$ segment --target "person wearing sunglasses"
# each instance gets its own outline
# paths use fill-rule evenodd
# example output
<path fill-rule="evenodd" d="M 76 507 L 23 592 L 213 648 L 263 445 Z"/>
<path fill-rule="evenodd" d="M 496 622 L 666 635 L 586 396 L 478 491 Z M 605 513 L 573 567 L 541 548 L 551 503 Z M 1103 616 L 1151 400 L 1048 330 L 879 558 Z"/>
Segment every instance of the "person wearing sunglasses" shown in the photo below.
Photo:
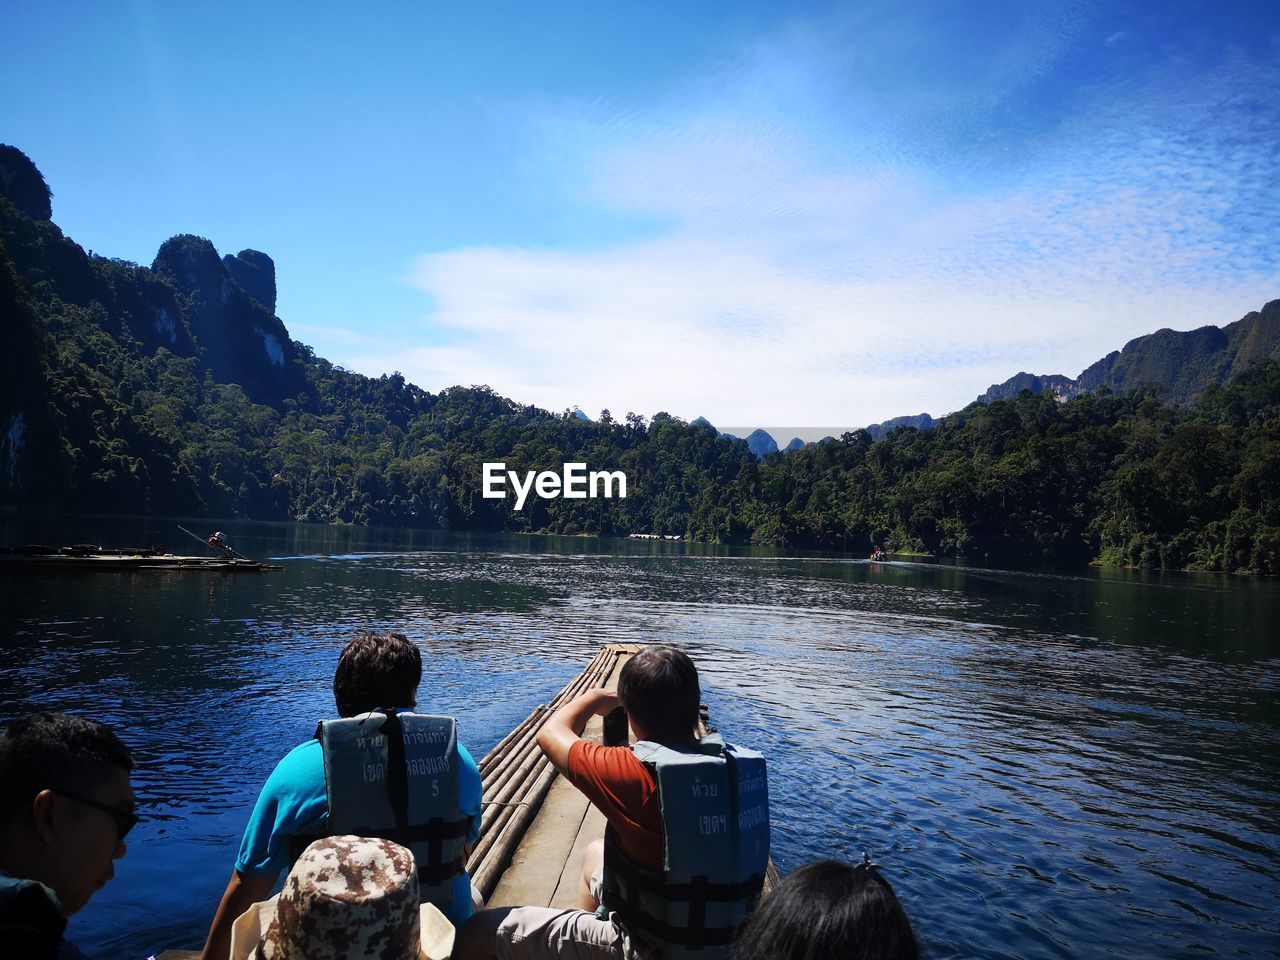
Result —
<path fill-rule="evenodd" d="M 125 837 L 139 820 L 129 775 L 135 764 L 128 750 L 107 726 L 75 716 L 43 712 L 13 720 L 0 735 L 0 939 L 6 955 L 64 960 L 84 957 L 63 935 L 67 918 L 78 911 L 114 876 L 114 861 L 126 854 Z"/>

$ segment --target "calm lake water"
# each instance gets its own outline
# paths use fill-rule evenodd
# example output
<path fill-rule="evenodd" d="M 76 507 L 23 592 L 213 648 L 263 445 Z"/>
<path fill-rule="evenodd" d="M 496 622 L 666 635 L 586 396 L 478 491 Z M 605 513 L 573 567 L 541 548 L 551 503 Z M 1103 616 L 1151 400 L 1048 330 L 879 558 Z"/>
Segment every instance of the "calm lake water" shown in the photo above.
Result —
<path fill-rule="evenodd" d="M 578 673 L 603 642 L 675 642 L 698 661 L 713 722 L 728 738 L 763 750 L 770 762 L 775 859 L 783 873 L 821 855 L 855 860 L 868 851 L 896 888 L 930 957 L 1280 957 L 1280 584 L 1274 580 L 1088 571 L 1034 573 L 909 563 L 874 565 L 850 557 L 750 555 L 684 545 L 228 523 L 234 545 L 247 555 L 282 558 L 283 572 L 236 576 L 190 574 L 0 575 L 0 722 L 33 708 L 77 711 L 112 724 L 141 760 L 134 784 L 146 810 L 114 879 L 70 924 L 69 935 L 91 954 L 134 957 L 201 945 L 259 787 L 278 759 L 332 712 L 330 684 L 339 649 L 359 628 L 403 629 L 423 648 L 426 664 L 420 704 L 459 717 L 461 736 L 477 757 Z M 0 544 L 83 541 L 187 547 L 171 522 L 0 520 Z"/>

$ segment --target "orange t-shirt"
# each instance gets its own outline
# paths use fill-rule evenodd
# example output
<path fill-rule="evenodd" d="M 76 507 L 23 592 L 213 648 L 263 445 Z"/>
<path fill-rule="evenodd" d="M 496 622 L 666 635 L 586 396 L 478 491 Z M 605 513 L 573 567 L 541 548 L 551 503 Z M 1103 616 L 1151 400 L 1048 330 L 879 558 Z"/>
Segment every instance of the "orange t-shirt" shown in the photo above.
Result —
<path fill-rule="evenodd" d="M 664 869 L 664 843 L 657 785 L 655 778 L 629 748 L 604 746 L 580 740 L 570 747 L 567 777 L 604 815 L 614 830 L 622 852 L 639 866 L 658 872 Z"/>

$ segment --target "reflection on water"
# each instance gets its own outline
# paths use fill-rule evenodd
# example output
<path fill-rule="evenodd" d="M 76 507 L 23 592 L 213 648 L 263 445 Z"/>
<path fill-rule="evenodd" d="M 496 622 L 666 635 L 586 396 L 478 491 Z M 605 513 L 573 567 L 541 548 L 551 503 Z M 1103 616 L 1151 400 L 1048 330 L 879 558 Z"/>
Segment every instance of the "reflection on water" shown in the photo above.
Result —
<path fill-rule="evenodd" d="M 79 710 L 115 725 L 142 761 L 135 783 L 149 806 L 112 883 L 71 923 L 71 936 L 106 955 L 145 956 L 166 947 L 197 947 L 228 874 L 250 806 L 275 761 L 332 711 L 329 688 L 337 652 L 357 628 L 403 628 L 423 647 L 428 668 L 419 699 L 428 708 L 459 715 L 463 738 L 478 756 L 569 679 L 603 642 L 677 641 L 699 660 L 713 720 L 729 737 L 765 750 L 770 761 L 776 860 L 784 871 L 818 856 L 860 857 L 864 850 L 881 863 L 909 908 L 930 956 L 1275 956 L 1280 910 L 1280 668 L 1280 586 L 1271 581 L 1148 574 L 1025 573 L 925 564 L 870 565 L 845 558 L 748 555 L 678 545 L 273 525 L 224 527 L 246 555 L 286 557 L 285 571 L 264 574 L 2 575 L 1 720 L 34 708 Z M 49 529 L 1 531 L 9 540 L 82 541 L 84 533 Z M 170 534 L 157 522 L 121 531 L 111 542 L 154 542 Z"/>

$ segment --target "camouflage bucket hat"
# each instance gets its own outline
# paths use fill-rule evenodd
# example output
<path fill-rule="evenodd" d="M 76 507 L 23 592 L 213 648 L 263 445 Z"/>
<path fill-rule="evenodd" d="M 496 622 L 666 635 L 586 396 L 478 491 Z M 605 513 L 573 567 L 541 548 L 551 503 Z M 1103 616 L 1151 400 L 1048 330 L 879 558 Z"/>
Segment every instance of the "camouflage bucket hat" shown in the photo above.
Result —
<path fill-rule="evenodd" d="M 290 872 L 279 896 L 237 919 L 235 932 L 246 955 L 268 960 L 430 960 L 448 957 L 452 947 L 453 928 L 431 904 L 420 905 L 416 866 L 411 851 L 390 841 L 350 836 L 320 838 L 307 847 Z M 232 957 L 242 956 L 233 944 Z"/>

